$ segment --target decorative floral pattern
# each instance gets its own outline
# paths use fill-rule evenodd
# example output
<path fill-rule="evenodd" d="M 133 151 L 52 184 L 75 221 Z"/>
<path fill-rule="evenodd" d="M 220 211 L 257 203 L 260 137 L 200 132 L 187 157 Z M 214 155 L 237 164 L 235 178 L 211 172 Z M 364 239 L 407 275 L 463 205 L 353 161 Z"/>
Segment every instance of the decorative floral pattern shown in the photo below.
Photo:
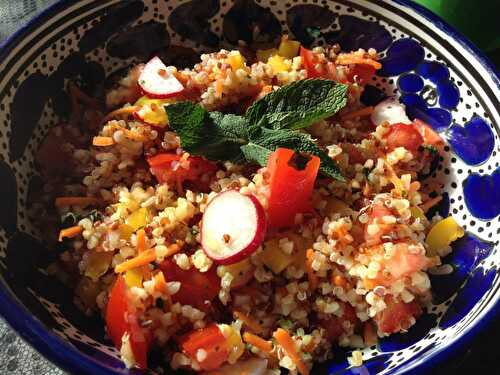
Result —
<path fill-rule="evenodd" d="M 479 237 L 492 238 L 496 233 L 499 224 L 488 222 L 479 230 L 474 218 L 491 220 L 500 214 L 500 167 L 490 175 L 475 167 L 479 165 L 493 169 L 496 138 L 492 127 L 488 120 L 499 114 L 480 115 L 478 102 L 476 113 L 461 103 L 469 97 L 478 100 L 471 90 L 476 82 L 468 83 L 454 66 L 439 58 L 428 46 L 441 47 L 424 33 L 405 35 L 395 20 L 384 21 L 386 16 L 377 14 L 375 5 L 361 11 L 330 1 L 298 5 L 272 1 L 235 0 L 226 2 L 194 0 L 161 6 L 157 2 L 132 0 L 107 6 L 90 21 L 77 21 L 78 10 L 66 18 L 67 34 L 60 34 L 60 40 L 46 44 L 42 42 L 20 54 L 0 51 L 8 69 L 0 73 L 0 120 L 5 124 L 0 137 L 5 145 L 0 150 L 1 203 L 4 210 L 0 218 L 0 255 L 7 268 L 0 268 L 1 276 L 22 303 L 48 327 L 79 349 L 117 371 L 122 371 L 122 366 L 116 358 L 116 351 L 105 342 L 101 324 L 86 317 L 72 305 L 71 291 L 64 289 L 56 280 L 36 271 L 46 266 L 55 252 L 49 251 L 37 237 L 26 214 L 30 195 L 37 191 L 33 152 L 50 125 L 62 120 L 70 114 L 70 104 L 63 88 L 68 79 L 79 79 L 87 92 L 92 93 L 112 84 L 132 61 L 145 60 L 157 52 L 169 65 L 188 66 L 197 60 L 199 51 L 244 43 L 253 46 L 267 46 L 277 41 L 283 32 L 291 31 L 304 45 L 313 45 L 316 41 L 341 44 L 343 49 L 374 48 L 385 53 L 379 75 L 366 89 L 361 98 L 366 105 L 375 105 L 388 96 L 400 93 L 410 118 L 420 118 L 446 137 L 453 151 L 444 158 L 453 162 L 451 171 L 441 166 L 431 174 L 444 183 L 447 191 L 440 205 L 428 214 L 447 216 L 451 210 L 459 222 L 473 232 L 453 244 L 454 251 L 445 259 L 455 269 L 451 275 L 432 276 L 434 298 L 429 310 L 406 335 L 396 335 L 382 340 L 376 349 L 365 349 L 364 367 L 350 369 L 346 359 L 348 352 L 339 350 L 334 361 L 317 368 L 314 373 L 370 373 L 402 370 L 416 358 L 423 358 L 440 349 L 486 306 L 486 297 L 491 296 L 500 259 L 492 244 Z M 44 20 L 48 24 L 59 20 L 56 12 Z M 473 169 L 466 179 L 460 171 L 467 165 Z M 26 35 L 39 30 L 40 24 L 35 24 Z M 26 58 L 25 67 L 15 63 Z M 11 73 L 13 80 L 3 80 Z"/>

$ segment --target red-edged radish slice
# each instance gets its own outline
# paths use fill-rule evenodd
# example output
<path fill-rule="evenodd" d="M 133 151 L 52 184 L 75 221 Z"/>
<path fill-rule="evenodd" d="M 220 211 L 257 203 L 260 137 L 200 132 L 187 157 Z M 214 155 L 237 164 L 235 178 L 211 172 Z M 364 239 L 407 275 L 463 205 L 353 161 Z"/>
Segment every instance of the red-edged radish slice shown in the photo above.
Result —
<path fill-rule="evenodd" d="M 230 190 L 218 194 L 206 207 L 203 217 L 201 231 L 201 238 L 202 246 L 207 256 L 219 264 L 232 264 L 240 261 L 252 254 L 263 242 L 266 230 L 266 219 L 264 209 L 255 196 L 251 195 L 244 195 L 235 190 Z"/>
<path fill-rule="evenodd" d="M 398 101 L 397 99 L 393 98 L 388 98 L 375 106 L 373 111 L 371 115 L 371 120 L 374 125 L 378 126 L 387 121 L 390 125 L 397 123 L 410 124 L 411 120 L 407 116 L 405 110 L 405 106 Z"/>
<path fill-rule="evenodd" d="M 184 89 L 183 85 L 170 73 L 164 63 L 158 57 L 154 57 L 146 64 L 140 76 L 138 82 L 145 95 L 151 98 L 155 98 L 162 99 L 174 96 L 182 92 Z"/>

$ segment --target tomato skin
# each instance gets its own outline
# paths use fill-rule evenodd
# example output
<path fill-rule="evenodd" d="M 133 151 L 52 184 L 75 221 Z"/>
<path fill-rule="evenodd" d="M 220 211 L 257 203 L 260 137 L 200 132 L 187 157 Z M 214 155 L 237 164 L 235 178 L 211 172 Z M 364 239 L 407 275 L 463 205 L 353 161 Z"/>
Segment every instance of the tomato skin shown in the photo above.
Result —
<path fill-rule="evenodd" d="M 362 85 L 368 83 L 375 74 L 376 71 L 375 68 L 370 65 L 364 64 L 357 64 L 352 67 L 347 75 L 348 82 L 354 82 L 356 79 L 356 82 Z"/>
<path fill-rule="evenodd" d="M 378 327 L 381 332 L 390 334 L 399 332 L 403 329 L 408 329 L 411 324 L 411 318 L 417 318 L 422 314 L 422 310 L 418 303 L 414 300 L 409 303 L 399 302 L 395 302 L 391 296 L 385 298 L 385 300 L 387 307 L 376 315 L 374 319 L 377 323 Z"/>
<path fill-rule="evenodd" d="M 427 124 L 419 119 L 415 119 L 412 125 L 418 130 L 422 137 L 425 144 L 434 146 L 439 150 L 444 147 L 444 142 L 440 135 L 431 127 Z"/>
<path fill-rule="evenodd" d="M 322 76 L 322 73 L 320 72 L 316 69 L 317 59 L 313 52 L 301 46 L 300 49 L 300 55 L 305 68 L 306 68 L 307 74 L 307 78 L 317 78 Z"/>
<path fill-rule="evenodd" d="M 197 183 L 200 176 L 206 173 L 213 173 L 218 170 L 216 164 L 201 157 L 197 156 L 189 156 L 187 160 L 189 164 L 188 168 L 184 168 L 176 165 L 181 160 L 181 156 L 173 153 L 160 153 L 147 159 L 149 165 L 152 173 L 160 183 L 182 183 L 185 181 L 189 181 Z"/>
<path fill-rule="evenodd" d="M 268 164 L 268 168 L 270 175 L 270 193 L 268 205 L 268 214 L 269 224 L 271 227 L 280 228 L 294 225 L 295 214 L 305 212 L 311 210 L 310 199 L 320 164 L 320 159 L 313 155 L 303 170 L 298 170 L 288 164 L 294 154 L 293 150 L 283 148 L 279 148 L 269 157 Z"/>
<path fill-rule="evenodd" d="M 218 295 L 220 288 L 220 279 L 217 275 L 214 267 L 203 273 L 193 268 L 187 270 L 183 270 L 179 267 L 171 259 L 166 259 L 160 264 L 160 268 L 164 274 L 166 280 L 171 281 L 181 281 L 181 287 L 179 291 L 172 296 L 172 301 L 180 303 L 184 305 L 190 305 L 205 311 L 207 307 L 205 301 L 211 301 Z"/>
<path fill-rule="evenodd" d="M 388 134 L 386 135 L 387 149 L 388 151 L 392 151 L 398 147 L 403 147 L 415 155 L 419 148 L 424 142 L 423 138 L 419 132 L 413 125 L 409 124 L 398 123 L 390 126 Z"/>
<path fill-rule="evenodd" d="M 137 316 L 129 311 L 127 296 L 127 287 L 124 278 L 119 275 L 110 293 L 105 315 L 107 330 L 116 348 L 120 350 L 122 343 L 122 338 L 125 333 L 129 333 L 129 337 L 131 347 L 137 367 L 147 369 L 147 355 L 149 348 L 149 344 L 151 340 L 150 333 L 141 328 L 137 319 Z"/>
<path fill-rule="evenodd" d="M 193 360 L 197 360 L 197 351 L 201 349 L 205 350 L 207 355 L 205 361 L 199 362 L 201 370 L 208 371 L 217 369 L 228 359 L 229 355 L 225 337 L 219 328 L 216 324 L 212 324 L 204 328 L 190 332 L 179 339 L 179 344 L 183 352 Z"/>

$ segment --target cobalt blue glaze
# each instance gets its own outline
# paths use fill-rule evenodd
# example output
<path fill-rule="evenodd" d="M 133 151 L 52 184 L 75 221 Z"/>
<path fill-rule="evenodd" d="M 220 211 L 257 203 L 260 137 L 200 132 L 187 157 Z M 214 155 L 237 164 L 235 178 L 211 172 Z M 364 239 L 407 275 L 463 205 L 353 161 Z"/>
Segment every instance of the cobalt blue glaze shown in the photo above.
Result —
<path fill-rule="evenodd" d="M 488 160 L 494 150 L 495 142 L 493 131 L 488 123 L 482 118 L 478 116 L 475 116 L 463 126 L 456 125 L 452 125 L 445 134 L 446 138 L 452 147 L 454 152 L 466 163 L 469 165 L 478 165 Z"/>
<path fill-rule="evenodd" d="M 477 218 L 485 220 L 491 220 L 500 214 L 500 168 L 497 168 L 492 175 L 486 175 L 472 174 L 467 177 L 463 184 L 464 198 L 466 204 L 471 214 Z"/>
<path fill-rule="evenodd" d="M 389 48 L 385 58 L 381 60 L 382 68 L 376 73 L 380 76 L 395 76 L 415 69 L 424 58 L 425 54 L 424 50 L 420 44 L 413 39 L 407 38 L 403 38 L 395 41 Z"/>
<path fill-rule="evenodd" d="M 416 73 L 417 73 L 424 78 L 429 80 L 435 84 L 445 80 L 448 80 L 450 75 L 448 68 L 444 64 L 434 61 L 425 60 L 417 66 Z"/>
<path fill-rule="evenodd" d="M 488 270 L 479 267 L 468 280 L 464 287 L 459 292 L 441 319 L 439 325 L 440 327 L 445 328 L 450 327 L 458 322 L 468 314 L 474 306 L 484 295 L 490 288 L 493 281 L 497 273 L 497 269 L 495 268 Z"/>
<path fill-rule="evenodd" d="M 459 104 L 460 95 L 459 91 L 455 84 L 448 80 L 444 80 L 437 83 L 437 91 L 439 98 L 439 105 L 442 107 L 450 110 L 455 108 Z"/>
<path fill-rule="evenodd" d="M 339 356 L 335 356 L 333 360 L 326 366 L 327 368 L 326 374 L 331 375 L 348 375 L 371 374 L 375 374 L 381 371 L 387 367 L 387 362 L 392 356 L 392 354 L 382 354 L 372 358 L 363 361 L 363 365 L 359 367 L 349 368 L 348 362 L 344 359 L 348 354 L 348 352 L 344 350 L 340 349 L 335 352 L 340 354 Z"/>
<path fill-rule="evenodd" d="M 431 328 L 435 326 L 437 321 L 437 315 L 433 314 L 425 313 L 417 319 L 416 323 L 405 333 L 401 334 L 402 333 L 394 334 L 379 341 L 379 348 L 385 352 L 395 351 L 407 348 L 421 340 L 429 332 Z"/>
<path fill-rule="evenodd" d="M 477 265 L 490 254 L 493 249 L 493 244 L 483 240 L 467 232 L 464 236 L 451 244 L 453 251 L 442 260 L 443 264 L 451 264 L 454 270 L 451 274 L 443 275 L 430 275 L 433 294 L 433 303 L 438 304 L 442 303 L 451 298 L 456 291 L 460 288 Z"/>
<path fill-rule="evenodd" d="M 401 91 L 405 93 L 417 93 L 422 90 L 424 86 L 424 82 L 420 76 L 416 74 L 411 73 L 400 76 L 398 80 L 398 86 Z"/>

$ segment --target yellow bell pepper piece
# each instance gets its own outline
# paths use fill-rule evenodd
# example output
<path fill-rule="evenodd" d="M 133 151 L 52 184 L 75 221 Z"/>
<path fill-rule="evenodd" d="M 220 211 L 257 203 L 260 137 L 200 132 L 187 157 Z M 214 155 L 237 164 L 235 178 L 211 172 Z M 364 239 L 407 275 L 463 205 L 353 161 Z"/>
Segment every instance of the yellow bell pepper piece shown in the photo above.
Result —
<path fill-rule="evenodd" d="M 254 267 L 249 258 L 247 258 L 242 261 L 233 264 L 222 266 L 220 266 L 222 274 L 226 273 L 230 273 L 233 277 L 233 284 L 238 284 L 239 278 L 244 277 L 249 272 L 254 269 Z"/>
<path fill-rule="evenodd" d="M 272 49 L 261 50 L 257 50 L 256 55 L 258 60 L 262 62 L 267 62 L 270 57 L 274 55 L 278 54 L 278 50 L 274 48 L 270 48 Z"/>
<path fill-rule="evenodd" d="M 135 211 L 130 215 L 129 215 L 125 221 L 125 224 L 129 225 L 133 230 L 134 232 L 143 227 L 147 225 L 148 221 L 149 212 L 148 212 L 147 208 L 142 207 Z"/>
<path fill-rule="evenodd" d="M 227 349 L 229 353 L 228 358 L 228 362 L 233 365 L 241 356 L 244 352 L 244 345 L 239 331 L 234 328 L 233 326 L 225 324 L 219 324 L 219 328 L 225 337 L 226 339 Z"/>
<path fill-rule="evenodd" d="M 234 72 L 239 69 L 243 69 L 245 66 L 245 60 L 243 56 L 242 56 L 240 52 L 231 52 L 228 57 L 227 59 L 227 63 L 231 65 L 231 67 Z"/>
<path fill-rule="evenodd" d="M 142 287 L 143 273 L 141 267 L 137 267 L 126 271 L 124 276 L 126 284 L 129 288 L 134 287 Z"/>
<path fill-rule="evenodd" d="M 417 218 L 421 220 L 422 221 L 427 219 L 423 211 L 420 207 L 416 206 L 412 206 L 411 208 L 410 206 L 410 211 L 413 217 L 417 219 Z"/>
<path fill-rule="evenodd" d="M 271 67 L 273 71 L 274 74 L 279 74 L 277 73 L 288 71 L 288 67 L 285 63 L 284 58 L 278 55 L 274 55 L 269 58 L 268 63 Z"/>
<path fill-rule="evenodd" d="M 120 234 L 120 238 L 125 240 L 128 241 L 134 231 L 133 227 L 127 224 L 120 224 L 119 229 Z"/>
<path fill-rule="evenodd" d="M 166 126 L 168 124 L 168 120 L 164 105 L 173 103 L 176 100 L 170 99 L 151 99 L 143 95 L 134 105 L 143 107 L 137 111 L 137 115 L 146 123 L 162 127 Z"/>
<path fill-rule="evenodd" d="M 432 227 L 427 236 L 426 241 L 429 251 L 429 256 L 437 255 L 439 250 L 444 248 L 450 245 L 451 243 L 464 235 L 464 231 L 457 223 L 452 216 L 448 217 L 438 222 Z"/>
<path fill-rule="evenodd" d="M 276 274 L 281 272 L 292 263 L 293 257 L 285 253 L 280 249 L 279 244 L 279 239 L 274 238 L 264 243 L 263 251 L 260 256 L 260 258 L 264 264 Z"/>
<path fill-rule="evenodd" d="M 289 38 L 283 37 L 279 46 L 278 50 L 278 54 L 283 57 L 288 59 L 292 59 L 292 58 L 297 56 L 299 52 L 300 44 L 300 42 L 292 40 L 287 39 Z"/>
<path fill-rule="evenodd" d="M 85 272 L 85 276 L 91 279 L 96 282 L 98 281 L 99 277 L 106 273 L 109 268 L 111 261 L 113 257 L 113 252 L 104 252 L 90 251 L 87 260 L 87 266 Z"/>

